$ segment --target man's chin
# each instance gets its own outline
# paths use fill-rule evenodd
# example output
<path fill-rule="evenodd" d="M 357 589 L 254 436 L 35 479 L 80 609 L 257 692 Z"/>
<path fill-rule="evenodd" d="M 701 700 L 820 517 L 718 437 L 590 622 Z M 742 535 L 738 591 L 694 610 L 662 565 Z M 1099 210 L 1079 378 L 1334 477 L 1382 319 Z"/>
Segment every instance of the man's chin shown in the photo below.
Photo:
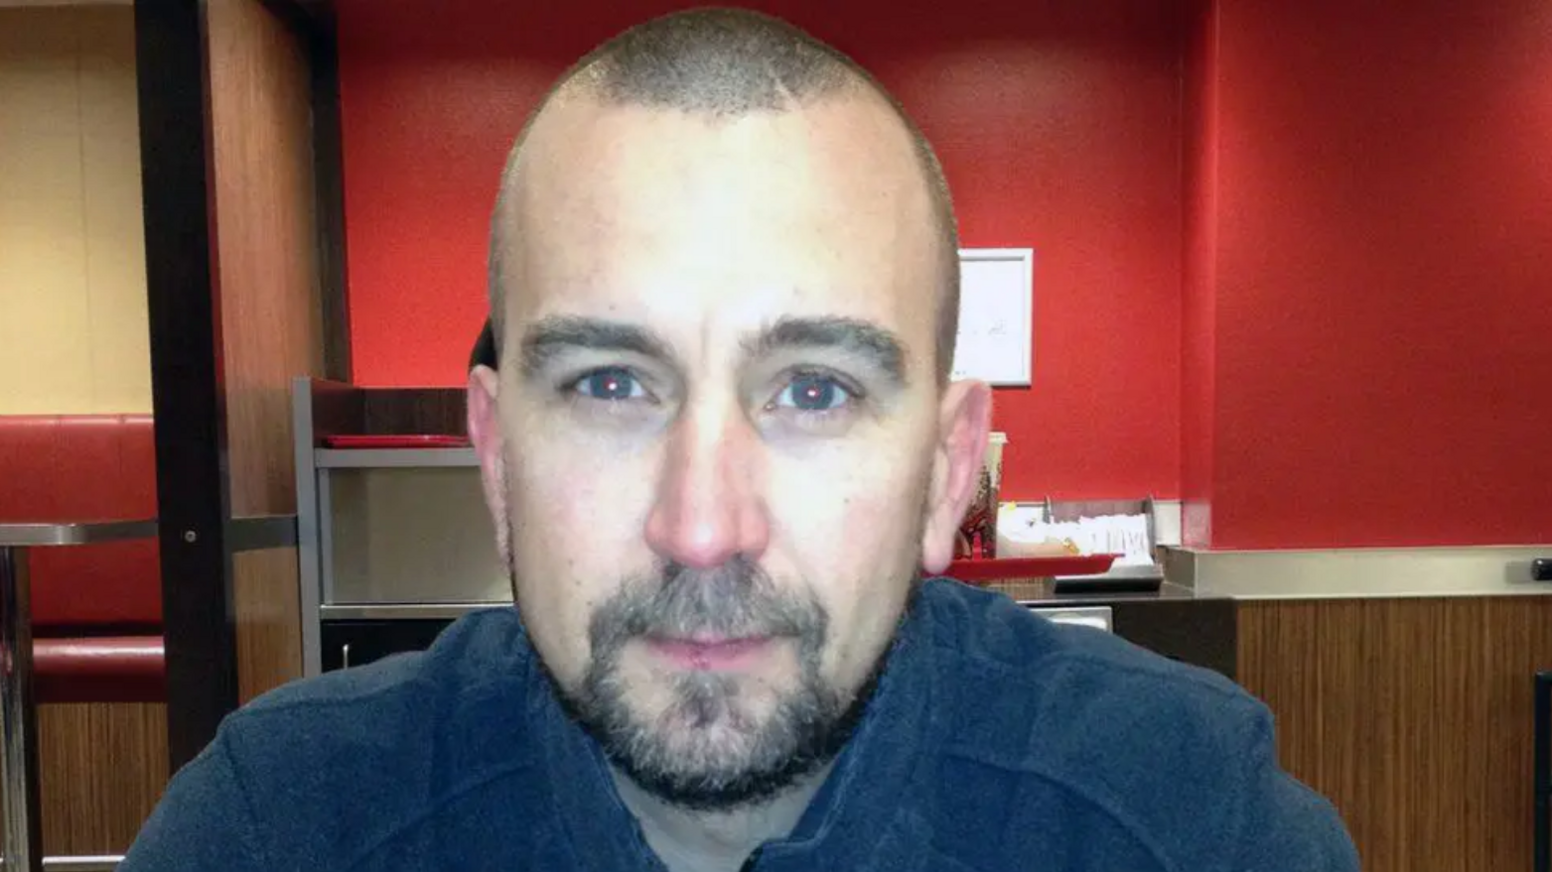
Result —
<path fill-rule="evenodd" d="M 854 732 L 873 692 L 872 682 L 848 704 L 827 689 L 802 683 L 777 696 L 762 698 L 758 690 L 772 689 L 747 677 L 693 672 L 674 675 L 669 686 L 651 687 L 651 694 L 615 696 L 616 706 L 598 706 L 599 696 L 591 699 L 580 722 L 597 741 L 612 764 L 643 789 L 674 805 L 694 810 L 724 811 L 768 800 L 834 760 Z M 672 700 L 668 705 L 636 707 L 637 702 Z"/>
<path fill-rule="evenodd" d="M 691 670 L 662 673 L 652 676 L 650 685 L 642 694 L 627 694 L 624 698 L 639 744 L 658 748 L 664 761 L 680 761 L 680 769 L 698 773 L 698 778 L 715 778 L 717 772 L 733 772 L 775 749 L 771 739 L 789 732 L 783 725 L 772 722 L 782 714 L 782 694 L 797 694 L 797 689 L 773 689 L 769 683 L 743 674 Z"/>
<path fill-rule="evenodd" d="M 835 754 L 813 755 L 791 747 L 776 748 L 768 744 L 770 732 L 736 714 L 703 721 L 692 711 L 670 712 L 655 724 L 650 739 L 625 744 L 613 743 L 603 746 L 610 762 L 646 791 L 671 804 L 699 811 L 726 811 L 766 801 L 824 765 Z"/>

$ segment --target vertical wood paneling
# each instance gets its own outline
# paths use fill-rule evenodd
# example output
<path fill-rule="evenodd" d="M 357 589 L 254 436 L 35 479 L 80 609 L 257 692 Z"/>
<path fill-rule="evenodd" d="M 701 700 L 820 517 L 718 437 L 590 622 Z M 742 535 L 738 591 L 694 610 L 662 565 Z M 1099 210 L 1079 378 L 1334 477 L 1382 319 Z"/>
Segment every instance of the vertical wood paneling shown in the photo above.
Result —
<path fill-rule="evenodd" d="M 293 512 L 295 499 L 289 408 L 290 378 L 323 373 L 323 331 L 310 118 L 309 67 L 302 42 L 256 0 L 213 0 L 207 4 L 207 20 L 218 267 L 226 387 L 231 510 L 234 516 Z"/>
<path fill-rule="evenodd" d="M 231 514 L 235 516 L 295 513 L 294 468 L 288 391 L 293 376 L 324 374 L 323 308 L 311 119 L 311 75 L 304 41 L 256 0 L 212 0 L 206 6 L 217 249 L 217 278 L 223 342 Z M 302 674 L 294 550 L 234 557 L 234 607 L 237 620 L 239 685 L 243 699 Z"/>
<path fill-rule="evenodd" d="M 234 605 L 240 618 L 237 650 L 240 700 L 243 704 L 264 692 L 302 674 L 297 553 L 293 548 L 238 553 L 233 558 Z"/>
<path fill-rule="evenodd" d="M 47 855 L 123 854 L 159 799 L 167 781 L 166 706 L 159 703 L 94 703 L 86 704 L 47 704 L 39 707 L 43 847 Z"/>
<path fill-rule="evenodd" d="M 1269 704 L 1277 718 L 1280 751 L 1286 768 L 1334 801 L 1350 826 L 1368 872 L 1470 872 L 1529 869 L 1531 854 L 1532 675 L 1552 666 L 1552 597 L 1502 597 L 1241 603 L 1239 681 Z"/>

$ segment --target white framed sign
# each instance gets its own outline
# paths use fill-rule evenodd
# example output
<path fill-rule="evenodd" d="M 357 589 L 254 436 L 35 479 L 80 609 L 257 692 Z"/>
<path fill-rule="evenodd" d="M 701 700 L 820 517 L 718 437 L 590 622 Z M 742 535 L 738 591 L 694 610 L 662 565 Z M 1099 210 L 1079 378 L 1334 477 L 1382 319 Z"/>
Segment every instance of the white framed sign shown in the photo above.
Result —
<path fill-rule="evenodd" d="M 1033 346 L 1032 323 L 1033 301 L 1033 250 L 1029 248 L 985 248 L 959 250 L 961 278 L 958 331 L 952 374 L 955 379 L 978 379 L 994 386 L 1030 386 L 1032 379 Z"/>

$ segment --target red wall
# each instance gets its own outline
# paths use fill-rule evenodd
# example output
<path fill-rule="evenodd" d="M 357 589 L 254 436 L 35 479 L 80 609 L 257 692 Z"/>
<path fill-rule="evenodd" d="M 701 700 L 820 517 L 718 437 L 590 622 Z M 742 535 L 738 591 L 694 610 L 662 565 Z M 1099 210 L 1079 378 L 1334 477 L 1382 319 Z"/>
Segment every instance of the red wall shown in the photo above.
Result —
<path fill-rule="evenodd" d="M 1034 388 L 999 391 L 995 425 L 1009 433 L 1004 490 L 1010 498 L 1176 497 L 1180 470 L 1181 101 L 1180 46 L 1185 30 L 1183 7 L 1149 0 L 943 4 L 908 15 L 884 2 L 795 2 L 762 4 L 853 54 L 902 100 L 939 150 L 954 191 L 966 246 L 1030 246 L 1036 250 Z M 338 4 L 350 308 L 355 379 L 367 385 L 462 384 L 464 360 L 483 313 L 486 218 L 507 145 L 549 82 L 581 53 L 621 28 L 681 4 L 592 0 L 565 4 L 343 0 Z"/>
<path fill-rule="evenodd" d="M 1216 306 L 1218 89 L 1217 84 L 1217 17 L 1213 9 L 1202 6 L 1187 38 L 1183 71 L 1183 224 L 1181 365 L 1182 385 L 1181 477 L 1182 493 L 1182 540 L 1187 546 L 1204 548 L 1212 544 L 1211 517 L 1216 399 Z"/>
<path fill-rule="evenodd" d="M 1010 433 L 1005 487 L 1010 498 L 1184 496 L 1187 541 L 1219 549 L 1552 542 L 1552 253 L 1552 4 L 1544 0 L 1356 2 L 995 2 L 901 15 L 890 3 L 797 1 L 764 5 L 853 53 L 899 95 L 941 150 L 969 246 L 1027 245 L 1036 248 L 1036 386 L 998 393 L 997 425 Z M 548 8 L 489 0 L 462 2 L 342 0 L 339 5 L 351 310 L 356 376 L 364 384 L 460 384 L 466 349 L 482 316 L 486 217 L 507 142 L 550 80 L 592 43 L 671 4 L 593 0 Z"/>
<path fill-rule="evenodd" d="M 1552 5 L 1543 0 L 1387 2 L 1236 0 L 1218 6 L 1214 88 L 1217 92 L 1216 235 L 1212 349 L 1211 543 L 1217 548 L 1552 542 L 1552 130 Z"/>

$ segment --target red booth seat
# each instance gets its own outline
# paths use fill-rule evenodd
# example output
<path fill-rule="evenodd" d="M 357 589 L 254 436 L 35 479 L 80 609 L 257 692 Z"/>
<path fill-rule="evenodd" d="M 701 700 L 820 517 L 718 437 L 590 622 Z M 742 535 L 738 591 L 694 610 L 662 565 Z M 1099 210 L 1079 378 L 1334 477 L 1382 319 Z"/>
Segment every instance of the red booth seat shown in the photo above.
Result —
<path fill-rule="evenodd" d="M 149 539 L 66 548 L 37 548 L 30 551 L 35 667 L 38 701 L 152 701 L 165 699 L 160 572 L 157 543 Z M 0 416 L 0 522 L 130 520 L 156 517 L 154 435 L 151 417 L 144 415 L 71 415 L 63 416 Z"/>
<path fill-rule="evenodd" d="M 163 641 L 161 636 L 94 636 L 90 637 L 47 637 L 34 639 L 35 695 L 40 702 L 137 702 L 165 700 L 165 666 Z"/>

